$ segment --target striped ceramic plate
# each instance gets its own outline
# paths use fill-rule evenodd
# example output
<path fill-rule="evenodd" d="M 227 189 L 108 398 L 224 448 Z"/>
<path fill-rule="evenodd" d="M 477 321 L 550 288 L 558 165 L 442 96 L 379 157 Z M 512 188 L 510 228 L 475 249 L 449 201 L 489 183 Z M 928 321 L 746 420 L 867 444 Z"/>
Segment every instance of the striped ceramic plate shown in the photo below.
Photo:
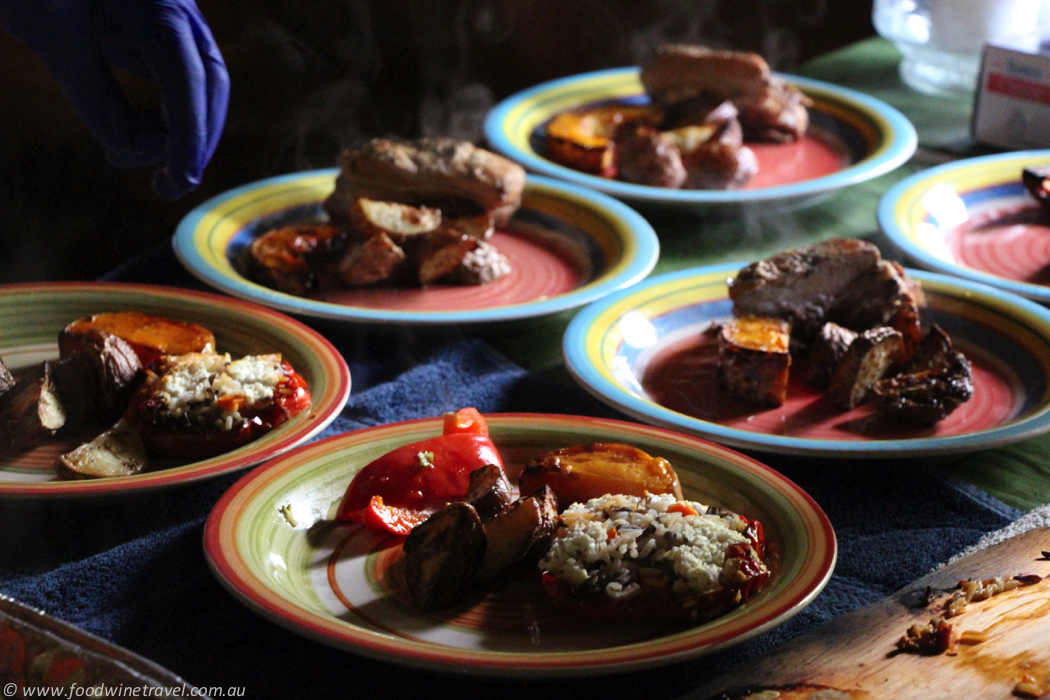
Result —
<path fill-rule="evenodd" d="M 1029 195 L 1022 184 L 1021 173 L 1024 168 L 1050 166 L 1050 150 L 1007 153 L 961 160 L 920 172 L 895 185 L 879 200 L 878 215 L 880 227 L 893 242 L 923 267 L 987 284 L 1045 303 L 1050 302 L 1050 214 Z"/>
<path fill-rule="evenodd" d="M 318 433 L 337 416 L 350 392 L 350 373 L 345 361 L 336 349 L 315 331 L 284 315 L 262 307 L 208 293 L 152 286 L 110 283 L 45 283 L 0 286 L 0 357 L 12 370 L 32 366 L 57 356 L 57 333 L 72 320 L 94 313 L 134 309 L 200 324 L 214 331 L 219 350 L 238 355 L 279 352 L 305 377 L 311 391 L 312 407 L 256 441 L 224 455 L 193 463 L 177 462 L 164 469 L 126 477 L 99 480 L 57 481 L 53 470 L 56 456 L 76 445 L 62 442 L 46 445 L 28 452 L 0 454 L 0 496 L 79 496 L 158 488 L 197 480 L 249 467 L 303 442 Z"/>
<path fill-rule="evenodd" d="M 355 323 L 424 325 L 471 324 L 536 318 L 579 307 L 644 278 L 653 269 L 659 254 L 659 242 L 651 226 L 637 213 L 610 197 L 534 176 L 528 179 L 521 207 L 504 231 L 497 232 L 492 241 L 511 261 L 511 274 L 482 286 L 437 285 L 423 290 L 374 287 L 329 292 L 320 296 L 298 297 L 265 287 L 244 276 L 247 248 L 255 238 L 275 226 L 325 219 L 321 203 L 332 192 L 337 171 L 327 170 L 283 176 L 247 185 L 203 203 L 181 222 L 174 237 L 175 252 L 187 269 L 206 283 L 232 295 L 296 314 Z"/>
<path fill-rule="evenodd" d="M 828 404 L 817 391 L 793 381 L 784 406 L 768 410 L 721 401 L 711 344 L 701 342 L 701 333 L 713 323 L 733 315 L 725 280 L 744 266 L 740 263 L 685 270 L 657 276 L 632 289 L 587 307 L 570 323 L 563 340 L 563 353 L 570 372 L 588 390 L 611 405 L 646 422 L 689 432 L 725 444 L 764 451 L 827 457 L 881 457 L 960 453 L 1016 442 L 1050 431 L 1050 311 L 1022 298 L 989 287 L 930 273 L 909 271 L 909 275 L 921 283 L 929 305 L 923 312 L 923 325 L 939 324 L 974 364 L 974 397 L 932 428 L 907 428 L 876 420 L 866 405 L 844 414 Z"/>
<path fill-rule="evenodd" d="M 773 550 L 779 553 L 779 567 L 764 589 L 737 609 L 713 621 L 693 628 L 668 630 L 652 625 L 575 624 L 556 615 L 539 589 L 538 576 L 512 580 L 472 604 L 441 614 L 423 614 L 409 607 L 397 576 L 400 538 L 375 535 L 360 526 L 334 526 L 324 521 L 359 468 L 393 448 L 441 433 L 439 418 L 399 423 L 353 432 L 299 448 L 254 470 L 228 491 L 212 511 L 206 527 L 205 548 L 212 570 L 236 597 L 265 617 L 300 634 L 343 649 L 392 662 L 452 672 L 510 676 L 590 675 L 665 665 L 728 647 L 784 622 L 811 602 L 829 578 L 836 558 L 835 537 L 827 517 L 806 493 L 775 471 L 743 455 L 696 438 L 637 424 L 574 416 L 504 414 L 487 417 L 491 434 L 512 476 L 531 458 L 558 447 L 599 441 L 627 443 L 670 460 L 678 472 L 687 498 L 726 507 L 761 521 Z"/>
<path fill-rule="evenodd" d="M 638 68 L 620 68 L 573 76 L 541 84 L 508 97 L 491 111 L 485 122 L 486 137 L 493 148 L 532 171 L 607 193 L 632 204 L 684 208 L 705 208 L 727 204 L 800 202 L 839 188 L 868 180 L 890 171 L 907 161 L 917 146 L 916 132 L 907 118 L 884 102 L 858 92 L 823 82 L 794 76 L 782 76 L 806 93 L 813 101 L 810 133 L 824 143 L 833 144 L 846 154 L 846 164 L 836 171 L 796 181 L 773 182 L 765 186 L 735 190 L 678 190 L 639 185 L 590 175 L 553 162 L 544 156 L 543 140 L 547 123 L 557 112 L 612 100 L 624 100 L 635 103 L 645 103 Z M 807 165 L 795 163 L 789 168 L 796 172 Z"/>

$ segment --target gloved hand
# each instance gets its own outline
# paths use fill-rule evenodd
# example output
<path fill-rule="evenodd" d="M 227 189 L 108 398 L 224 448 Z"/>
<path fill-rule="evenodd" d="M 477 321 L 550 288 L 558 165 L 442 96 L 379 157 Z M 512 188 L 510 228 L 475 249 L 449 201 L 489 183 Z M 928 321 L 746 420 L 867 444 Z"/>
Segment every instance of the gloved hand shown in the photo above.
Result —
<path fill-rule="evenodd" d="M 195 188 L 218 143 L 225 119 L 229 94 L 229 76 L 207 23 L 192 0 L 0 0 L 0 25 L 39 54 L 92 134 L 105 146 L 109 161 L 120 168 L 159 165 L 153 176 L 153 189 L 163 199 L 174 199 Z M 111 69 L 116 67 L 153 80 L 160 85 L 162 108 L 152 113 L 135 112 L 122 94 Z"/>

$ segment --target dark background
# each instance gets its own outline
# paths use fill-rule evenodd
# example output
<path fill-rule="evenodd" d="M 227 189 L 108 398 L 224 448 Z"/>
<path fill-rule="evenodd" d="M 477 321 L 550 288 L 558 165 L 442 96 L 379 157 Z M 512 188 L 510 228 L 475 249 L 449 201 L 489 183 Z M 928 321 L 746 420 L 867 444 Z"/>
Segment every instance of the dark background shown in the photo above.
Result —
<path fill-rule="evenodd" d="M 129 257 L 170 238 L 179 220 L 197 204 L 234 186 L 276 174 L 332 166 L 339 151 L 376 135 L 414 136 L 443 134 L 479 142 L 483 115 L 499 99 L 538 82 L 595 69 L 637 64 L 664 41 L 683 41 L 760 52 L 776 70 L 788 72 L 808 58 L 872 35 L 871 0 L 690 0 L 374 0 L 201 0 L 200 7 L 211 25 L 231 73 L 232 93 L 225 134 L 198 190 L 175 203 L 159 201 L 149 189 L 150 170 L 121 171 L 110 167 L 33 52 L 0 31 L 0 283 L 36 280 L 93 279 Z M 122 83 L 133 103 L 147 105 L 156 99 L 150 84 L 122 76 Z"/>

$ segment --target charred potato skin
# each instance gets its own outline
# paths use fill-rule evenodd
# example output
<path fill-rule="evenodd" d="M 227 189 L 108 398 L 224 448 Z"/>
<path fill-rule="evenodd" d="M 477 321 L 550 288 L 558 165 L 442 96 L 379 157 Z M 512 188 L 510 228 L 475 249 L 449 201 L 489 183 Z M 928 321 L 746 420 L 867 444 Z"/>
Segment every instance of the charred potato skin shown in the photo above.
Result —
<path fill-rule="evenodd" d="M 610 493 L 620 493 L 640 496 L 646 493 L 673 493 L 677 498 L 682 499 L 681 485 L 669 461 L 659 457 L 654 457 L 635 447 L 616 443 L 593 443 L 562 448 L 533 459 L 523 470 L 519 478 L 519 487 L 522 493 L 532 493 L 547 484 L 555 494 L 559 507 L 563 508 L 574 502 L 582 502 Z"/>

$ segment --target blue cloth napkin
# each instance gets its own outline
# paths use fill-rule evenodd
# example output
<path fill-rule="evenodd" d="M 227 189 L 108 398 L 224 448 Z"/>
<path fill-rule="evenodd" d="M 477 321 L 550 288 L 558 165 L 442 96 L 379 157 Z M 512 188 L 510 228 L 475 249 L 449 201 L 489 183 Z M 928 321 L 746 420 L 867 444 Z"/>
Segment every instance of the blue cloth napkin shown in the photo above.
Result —
<path fill-rule="evenodd" d="M 540 694 L 672 698 L 816 625 L 889 594 L 1021 515 L 986 495 L 944 477 L 935 469 L 918 462 L 814 461 L 755 455 L 801 485 L 826 511 L 838 535 L 839 558 L 832 580 L 811 605 L 784 625 L 729 650 L 657 670 L 587 679 L 518 681 L 467 678 L 413 670 L 332 649 L 284 629 L 255 614 L 227 593 L 208 570 L 201 545 L 204 521 L 212 505 L 238 475 L 150 495 L 71 503 L 0 502 L 0 591 L 152 659 L 200 687 L 244 688 L 252 698 L 407 698 L 536 698 Z M 578 387 L 524 371 L 481 341 L 454 335 L 443 339 L 355 338 L 331 334 L 350 364 L 356 390 L 326 435 L 382 423 L 428 416 L 470 405 L 484 412 L 528 411 L 607 416 L 617 415 Z"/>

